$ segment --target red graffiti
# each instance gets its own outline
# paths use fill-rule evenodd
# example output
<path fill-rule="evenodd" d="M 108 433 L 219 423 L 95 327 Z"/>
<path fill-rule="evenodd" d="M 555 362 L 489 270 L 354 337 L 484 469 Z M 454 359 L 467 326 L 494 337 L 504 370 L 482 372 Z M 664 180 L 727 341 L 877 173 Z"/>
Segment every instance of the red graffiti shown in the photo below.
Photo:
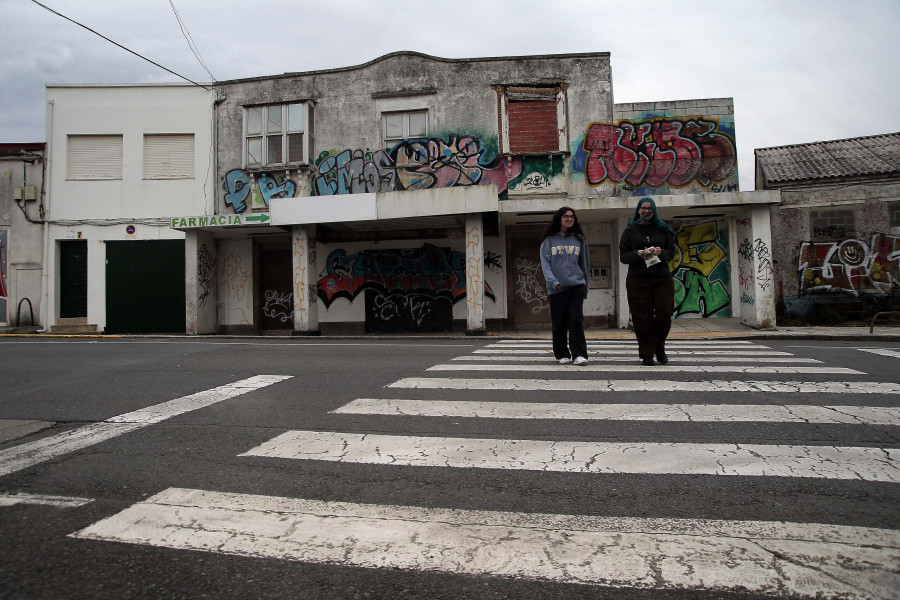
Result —
<path fill-rule="evenodd" d="M 585 174 L 589 184 L 596 186 L 607 180 L 616 183 L 624 182 L 635 187 L 642 185 L 657 187 L 664 185 L 683 187 L 695 182 L 704 187 L 725 180 L 734 173 L 736 165 L 735 143 L 731 137 L 717 130 L 718 123 L 700 118 L 683 121 L 672 119 L 637 122 L 622 121 L 618 125 L 609 123 L 590 123 L 584 137 L 583 148 L 588 154 L 585 166 Z"/>
<path fill-rule="evenodd" d="M 886 234 L 874 234 L 869 245 L 858 239 L 849 239 L 839 242 L 805 243 L 801 246 L 798 264 L 798 273 L 800 277 L 800 294 L 842 292 L 856 295 L 860 292 L 890 294 L 900 283 L 900 237 Z"/>

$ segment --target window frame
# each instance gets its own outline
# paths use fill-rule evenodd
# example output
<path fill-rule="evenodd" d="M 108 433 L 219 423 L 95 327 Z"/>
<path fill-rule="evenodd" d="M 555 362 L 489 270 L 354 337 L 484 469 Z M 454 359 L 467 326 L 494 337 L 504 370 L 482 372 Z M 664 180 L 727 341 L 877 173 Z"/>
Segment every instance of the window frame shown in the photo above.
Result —
<path fill-rule="evenodd" d="M 242 167 L 250 171 L 306 165 L 310 164 L 310 157 L 312 153 L 314 116 L 311 101 L 293 101 L 289 102 L 249 105 L 243 106 L 242 139 Z M 299 149 L 301 156 L 295 160 L 285 160 L 291 158 L 291 136 L 298 134 L 302 136 Z M 250 145 L 253 140 L 259 140 L 260 159 L 258 163 L 250 161 Z M 259 131 L 250 131 L 250 118 L 254 111 L 259 111 Z M 299 107 L 299 129 L 291 129 L 292 124 L 297 123 L 291 120 L 291 107 Z M 278 129 L 269 131 L 275 123 L 272 112 L 278 115 Z M 276 147 L 281 155 L 274 159 L 270 156 Z M 273 145 L 274 138 L 280 138 L 277 142 Z"/>
<path fill-rule="evenodd" d="M 421 109 L 416 109 L 385 111 L 382 112 L 382 137 L 384 149 L 392 148 L 402 141 L 410 139 L 418 139 L 427 138 L 429 134 L 430 118 L 429 111 L 426 107 Z M 387 134 L 387 117 L 401 115 L 403 119 L 402 130 L 402 135 L 399 137 L 395 136 L 389 137 Z M 421 114 L 425 116 L 424 132 L 422 135 L 410 136 L 410 114 Z"/>

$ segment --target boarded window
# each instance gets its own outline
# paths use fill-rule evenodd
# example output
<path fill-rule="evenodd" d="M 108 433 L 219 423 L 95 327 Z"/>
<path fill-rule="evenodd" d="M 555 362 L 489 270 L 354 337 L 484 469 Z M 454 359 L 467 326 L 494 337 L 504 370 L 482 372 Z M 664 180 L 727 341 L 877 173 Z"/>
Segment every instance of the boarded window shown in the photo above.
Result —
<path fill-rule="evenodd" d="M 123 135 L 69 135 L 67 142 L 67 179 L 74 180 L 93 180 L 122 179 L 123 151 Z"/>
<path fill-rule="evenodd" d="M 508 88 L 507 93 L 508 105 L 507 105 L 509 129 L 509 152 L 514 153 L 526 153 L 555 152 L 560 150 L 558 113 L 557 108 L 557 88 Z"/>
<path fill-rule="evenodd" d="M 855 218 L 855 211 L 851 208 L 823 208 L 810 211 L 810 222 L 812 241 L 842 240 L 856 237 Z"/>
<path fill-rule="evenodd" d="M 194 177 L 195 151 L 195 143 L 194 134 L 145 134 L 144 139 L 144 179 L 185 179 Z"/>

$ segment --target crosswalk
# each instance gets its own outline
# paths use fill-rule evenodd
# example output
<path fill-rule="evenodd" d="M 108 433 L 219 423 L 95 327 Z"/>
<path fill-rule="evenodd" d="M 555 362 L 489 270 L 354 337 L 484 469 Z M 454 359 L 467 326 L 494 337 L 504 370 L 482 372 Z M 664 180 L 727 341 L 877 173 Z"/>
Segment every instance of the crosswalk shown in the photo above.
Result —
<path fill-rule="evenodd" d="M 857 369 L 839 368 L 751 342 L 717 341 L 669 343 L 670 366 L 640 367 L 633 342 L 591 343 L 588 366 L 557 365 L 545 339 L 494 342 L 340 406 L 331 413 L 337 418 L 378 417 L 392 429 L 384 432 L 289 430 L 245 451 L 240 457 L 277 461 L 316 461 L 383 468 L 423 468 L 601 477 L 610 475 L 720 477 L 739 485 L 744 478 L 800 479 L 840 484 L 893 485 L 900 483 L 900 449 L 867 444 L 781 443 L 604 439 L 583 434 L 570 439 L 488 434 L 478 423 L 514 422 L 681 423 L 717 425 L 743 423 L 759 427 L 823 425 L 859 428 L 900 425 L 899 386 Z M 709 590 L 815 598 L 900 598 L 900 531 L 820 522 L 670 518 L 514 512 L 329 501 L 178 488 L 170 488 L 71 535 L 80 538 L 348 566 L 506 577 L 638 589 Z M 411 435 L 407 426 L 411 419 L 460 419 L 463 425 L 456 435 Z M 873 400 L 864 407 L 853 401 L 860 393 Z"/>

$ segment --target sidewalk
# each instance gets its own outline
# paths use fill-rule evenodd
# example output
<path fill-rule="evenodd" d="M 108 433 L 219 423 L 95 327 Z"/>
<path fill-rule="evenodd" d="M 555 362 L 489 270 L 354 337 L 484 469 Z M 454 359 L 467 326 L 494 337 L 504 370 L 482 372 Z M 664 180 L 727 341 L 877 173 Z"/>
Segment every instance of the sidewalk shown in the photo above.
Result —
<path fill-rule="evenodd" d="M 741 324 L 738 318 L 682 318 L 674 320 L 669 340 L 733 339 L 738 340 L 787 340 L 794 339 L 817 340 L 900 342 L 900 326 L 875 325 L 873 333 L 869 333 L 870 325 L 844 326 L 778 327 L 766 330 L 758 330 Z M 209 338 L 213 339 L 264 338 L 268 336 L 203 335 L 199 336 L 173 335 L 126 335 L 37 333 L 0 327 L 0 339 L 7 337 L 32 337 L 99 338 L 106 337 L 129 338 L 143 337 L 152 338 Z M 371 339 L 426 338 L 445 339 L 449 338 L 476 339 L 459 333 L 407 334 L 400 333 L 354 336 L 322 336 L 334 339 Z M 537 330 L 517 330 L 489 331 L 485 338 L 492 339 L 551 339 L 550 329 Z M 633 331 L 625 329 L 588 329 L 585 336 L 590 340 L 634 340 Z M 299 336 L 292 339 L 307 339 Z"/>

